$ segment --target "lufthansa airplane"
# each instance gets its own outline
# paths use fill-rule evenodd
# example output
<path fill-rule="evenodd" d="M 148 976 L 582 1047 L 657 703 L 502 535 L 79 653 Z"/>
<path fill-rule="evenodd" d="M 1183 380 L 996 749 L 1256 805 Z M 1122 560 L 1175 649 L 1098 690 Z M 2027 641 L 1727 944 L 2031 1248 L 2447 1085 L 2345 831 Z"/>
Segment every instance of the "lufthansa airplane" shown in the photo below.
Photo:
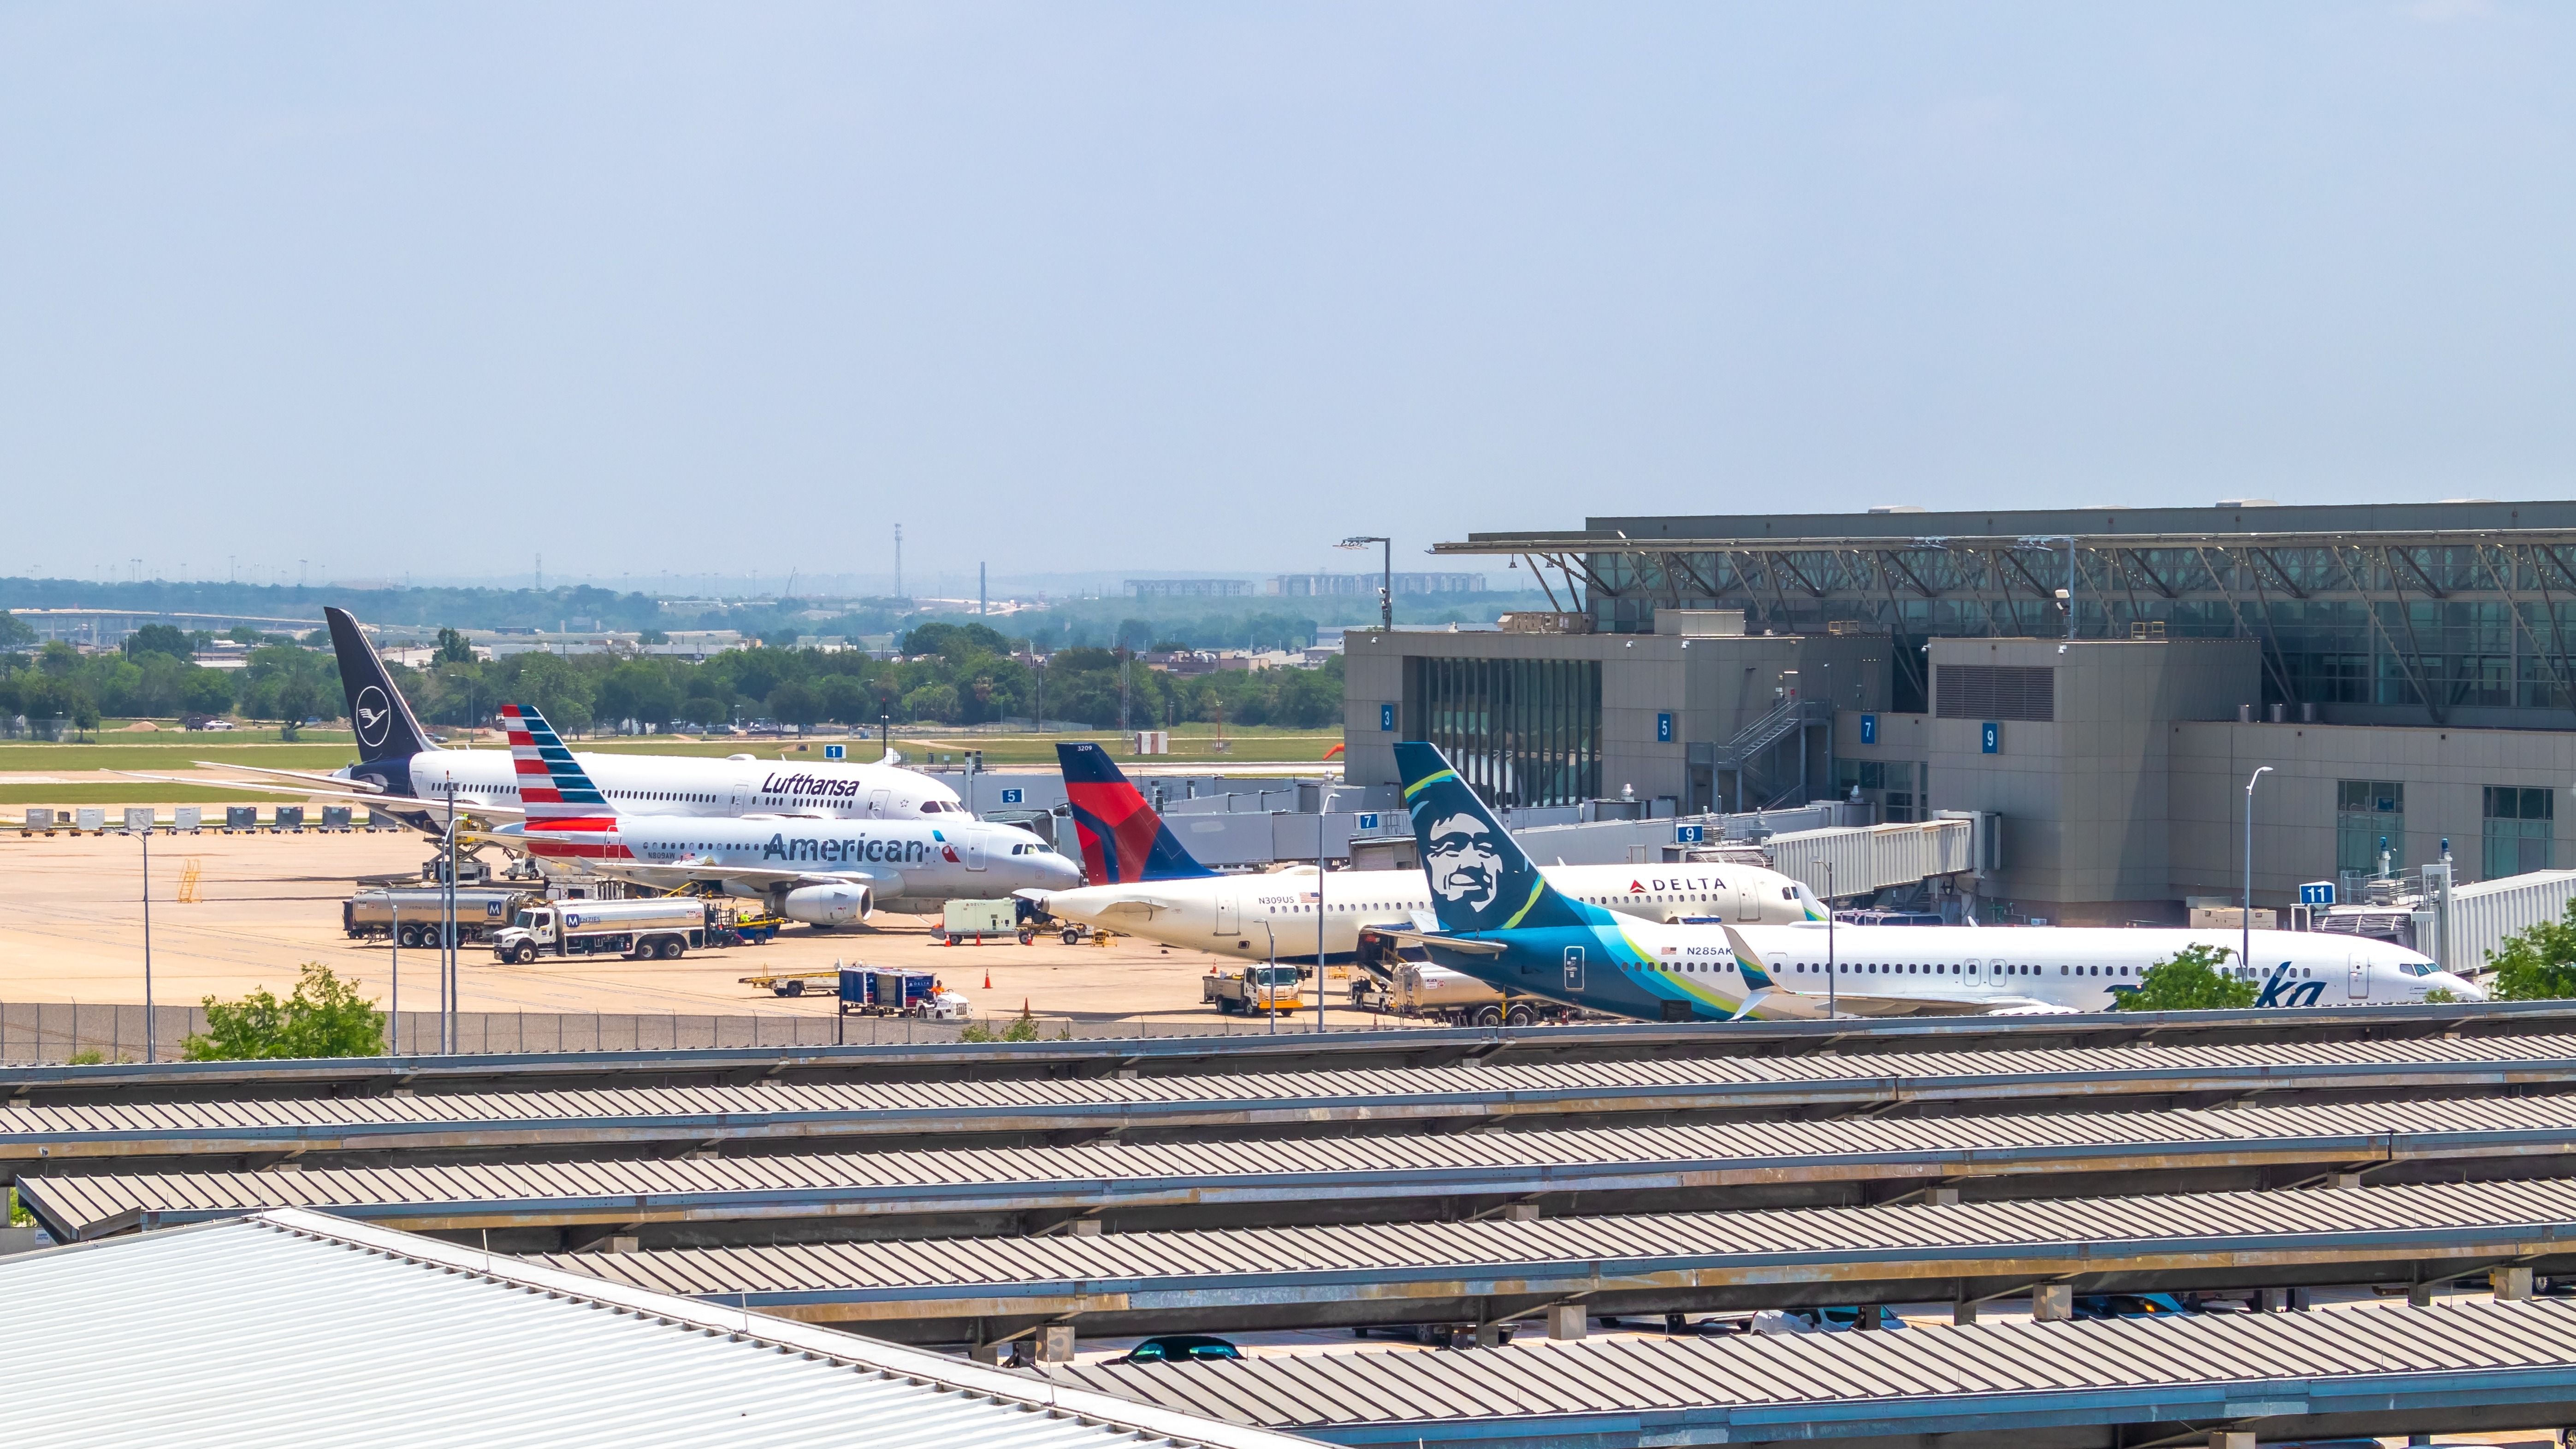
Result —
<path fill-rule="evenodd" d="M 525 813 L 510 755 L 502 750 L 452 750 L 434 746 L 353 617 L 337 607 L 325 609 L 360 753 L 359 763 L 328 774 L 200 762 L 202 766 L 261 777 L 209 783 L 367 804 L 433 833 L 442 828 L 451 790 L 458 816 L 488 822 L 524 819 Z M 722 760 L 653 754 L 585 753 L 577 758 L 609 799 L 624 813 L 709 818 L 864 819 L 967 818 L 956 792 L 926 775 L 885 762 L 763 763 L 744 753 Z"/>
<path fill-rule="evenodd" d="M 1063 741 L 1057 746 L 1088 883 L 1077 889 L 1022 892 L 1050 915 L 1244 960 L 1312 961 L 1320 912 L 1327 957 L 1347 958 L 1364 928 L 1413 927 L 1431 909 L 1431 893 L 1420 870 L 1343 871 L 1325 876 L 1321 892 L 1311 864 L 1256 874 L 1219 875 L 1194 859 L 1152 806 L 1098 745 Z M 1542 867 L 1544 877 L 1578 900 L 1651 921 L 1703 917 L 1742 923 L 1822 921 L 1824 909 L 1801 882 L 1758 866 L 1664 864 Z"/>
<path fill-rule="evenodd" d="M 2103 1010 L 2151 964 L 2190 944 L 2216 945 L 2235 958 L 2239 939 L 2224 932 L 2047 928 L 2004 930 L 1650 923 L 1627 918 L 1557 892 L 1429 743 L 1399 742 L 1395 749 L 1439 930 L 1392 933 L 1425 949 L 1433 961 L 1508 991 L 1546 996 L 1582 1008 L 1650 1021 Z M 2257 932 L 2253 965 L 2237 959 L 2227 968 L 2263 983 L 2259 1004 L 2277 1006 L 2418 1001 L 2438 987 L 2463 1000 L 2481 999 L 2481 991 L 2402 947 L 2323 933 Z"/>
<path fill-rule="evenodd" d="M 1003 897 L 1025 888 L 1054 888 L 1078 881 L 1078 868 L 1026 829 L 977 821 L 966 815 L 879 821 L 815 819 L 714 819 L 628 812 L 596 783 L 534 708 L 512 705 L 501 710 L 525 821 L 494 830 L 488 837 L 506 849 L 531 855 L 549 875 L 599 875 L 667 889 L 702 883 L 764 901 L 773 913 L 823 928 L 863 921 L 878 907 L 915 912 L 934 909 L 948 900 Z"/>

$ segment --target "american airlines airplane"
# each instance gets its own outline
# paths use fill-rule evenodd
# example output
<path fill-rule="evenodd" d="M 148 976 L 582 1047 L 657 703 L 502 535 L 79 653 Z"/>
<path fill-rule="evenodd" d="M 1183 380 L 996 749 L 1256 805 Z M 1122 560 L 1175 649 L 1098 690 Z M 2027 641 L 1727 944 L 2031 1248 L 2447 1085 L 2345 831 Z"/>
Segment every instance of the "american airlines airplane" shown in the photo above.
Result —
<path fill-rule="evenodd" d="M 1395 749 L 1439 930 L 1392 932 L 1402 942 L 1421 945 L 1434 962 L 1509 991 L 1545 996 L 1577 1007 L 1652 1021 L 2103 1010 L 2150 965 L 2189 944 L 2215 944 L 2237 958 L 2239 939 L 2224 932 L 2061 928 L 1998 930 L 1837 926 L 1807 925 L 1658 924 L 1626 918 L 1556 890 L 1429 743 L 1399 742 Z M 2255 932 L 2253 963 L 2235 959 L 2226 969 L 2263 984 L 2258 1006 L 2417 1003 L 2437 987 L 2462 1000 L 2483 1000 L 2484 992 L 2404 948 L 2329 933 Z"/>
<path fill-rule="evenodd" d="M 1312 961 L 1319 906 L 1316 868 L 1302 865 L 1260 874 L 1219 875 L 1192 858 L 1165 822 L 1098 744 L 1061 741 L 1057 747 L 1089 884 L 1077 889 L 1022 892 L 1048 914 L 1153 940 L 1248 960 Z M 1650 920 L 1708 917 L 1743 923 L 1824 920 L 1824 909 L 1801 882 L 1761 867 L 1730 865 L 1561 865 L 1540 870 L 1556 888 L 1609 911 Z M 1431 892 L 1421 871 L 1339 871 L 1325 877 L 1320 905 L 1325 954 L 1347 958 L 1364 928 L 1417 925 L 1432 909 Z"/>
<path fill-rule="evenodd" d="M 1026 829 L 976 821 L 968 816 L 862 822 L 819 818 L 717 819 L 625 812 L 532 707 L 505 706 L 501 712 L 525 820 L 489 833 L 503 848 L 532 855 L 549 875 L 600 875 L 665 889 L 703 883 L 764 901 L 774 914 L 824 928 L 862 921 L 880 906 L 907 911 L 932 910 L 948 900 L 1004 897 L 1023 889 L 1050 889 L 1078 882 L 1079 869 Z"/>
<path fill-rule="evenodd" d="M 510 754 L 503 751 L 450 750 L 434 746 L 353 617 L 339 608 L 325 608 L 360 752 L 360 763 L 328 774 L 200 762 L 261 778 L 208 783 L 367 804 L 435 834 L 443 825 L 452 788 L 458 816 L 487 822 L 523 819 L 525 814 Z M 926 775 L 891 764 L 830 762 L 791 766 L 738 755 L 725 759 L 590 752 L 577 757 L 605 794 L 624 813 L 706 818 L 849 819 L 968 818 L 954 790 Z"/>

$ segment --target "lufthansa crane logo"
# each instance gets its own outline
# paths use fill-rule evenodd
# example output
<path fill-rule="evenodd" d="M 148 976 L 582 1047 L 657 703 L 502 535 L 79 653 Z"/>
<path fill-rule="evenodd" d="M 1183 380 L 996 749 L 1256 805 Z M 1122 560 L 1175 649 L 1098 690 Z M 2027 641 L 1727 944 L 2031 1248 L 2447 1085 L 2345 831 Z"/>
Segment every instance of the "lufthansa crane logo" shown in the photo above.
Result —
<path fill-rule="evenodd" d="M 360 691 L 354 706 L 354 723 L 361 742 L 370 749 L 383 746 L 389 733 L 391 718 L 390 702 L 382 686 L 369 684 Z"/>

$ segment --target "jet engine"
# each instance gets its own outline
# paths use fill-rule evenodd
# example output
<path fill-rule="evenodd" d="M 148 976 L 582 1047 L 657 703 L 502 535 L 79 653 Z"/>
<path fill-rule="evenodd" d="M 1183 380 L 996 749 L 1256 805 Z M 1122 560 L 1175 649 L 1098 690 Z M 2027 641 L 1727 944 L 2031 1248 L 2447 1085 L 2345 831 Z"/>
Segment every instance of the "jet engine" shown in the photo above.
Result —
<path fill-rule="evenodd" d="M 798 922 L 826 927 L 863 921 L 872 909 L 871 891 L 867 886 L 833 884 L 804 886 L 786 892 L 776 907 L 777 914 Z"/>

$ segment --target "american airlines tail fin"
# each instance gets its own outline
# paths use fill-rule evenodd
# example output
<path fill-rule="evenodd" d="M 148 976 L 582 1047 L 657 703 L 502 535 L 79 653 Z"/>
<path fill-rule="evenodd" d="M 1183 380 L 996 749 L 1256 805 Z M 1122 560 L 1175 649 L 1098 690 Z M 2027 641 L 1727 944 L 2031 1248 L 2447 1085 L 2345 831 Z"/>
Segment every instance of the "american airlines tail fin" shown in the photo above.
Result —
<path fill-rule="evenodd" d="M 1100 885 L 1211 877 L 1217 874 L 1189 854 L 1150 804 L 1098 745 L 1088 742 L 1059 742 L 1056 746 L 1079 839 L 1087 884 Z"/>
<path fill-rule="evenodd" d="M 428 738 L 370 642 L 348 611 L 326 606 L 325 613 L 350 714 L 364 763 L 407 758 L 431 748 Z"/>
<path fill-rule="evenodd" d="M 511 747 L 518 792 L 530 827 L 538 827 L 553 819 L 612 816 L 618 813 L 535 707 L 505 704 L 499 713 Z"/>
<path fill-rule="evenodd" d="M 1559 894 L 1432 744 L 1400 741 L 1395 746 L 1398 769 L 1439 924 L 1446 932 L 1469 933 L 1610 923 L 1607 913 Z"/>

